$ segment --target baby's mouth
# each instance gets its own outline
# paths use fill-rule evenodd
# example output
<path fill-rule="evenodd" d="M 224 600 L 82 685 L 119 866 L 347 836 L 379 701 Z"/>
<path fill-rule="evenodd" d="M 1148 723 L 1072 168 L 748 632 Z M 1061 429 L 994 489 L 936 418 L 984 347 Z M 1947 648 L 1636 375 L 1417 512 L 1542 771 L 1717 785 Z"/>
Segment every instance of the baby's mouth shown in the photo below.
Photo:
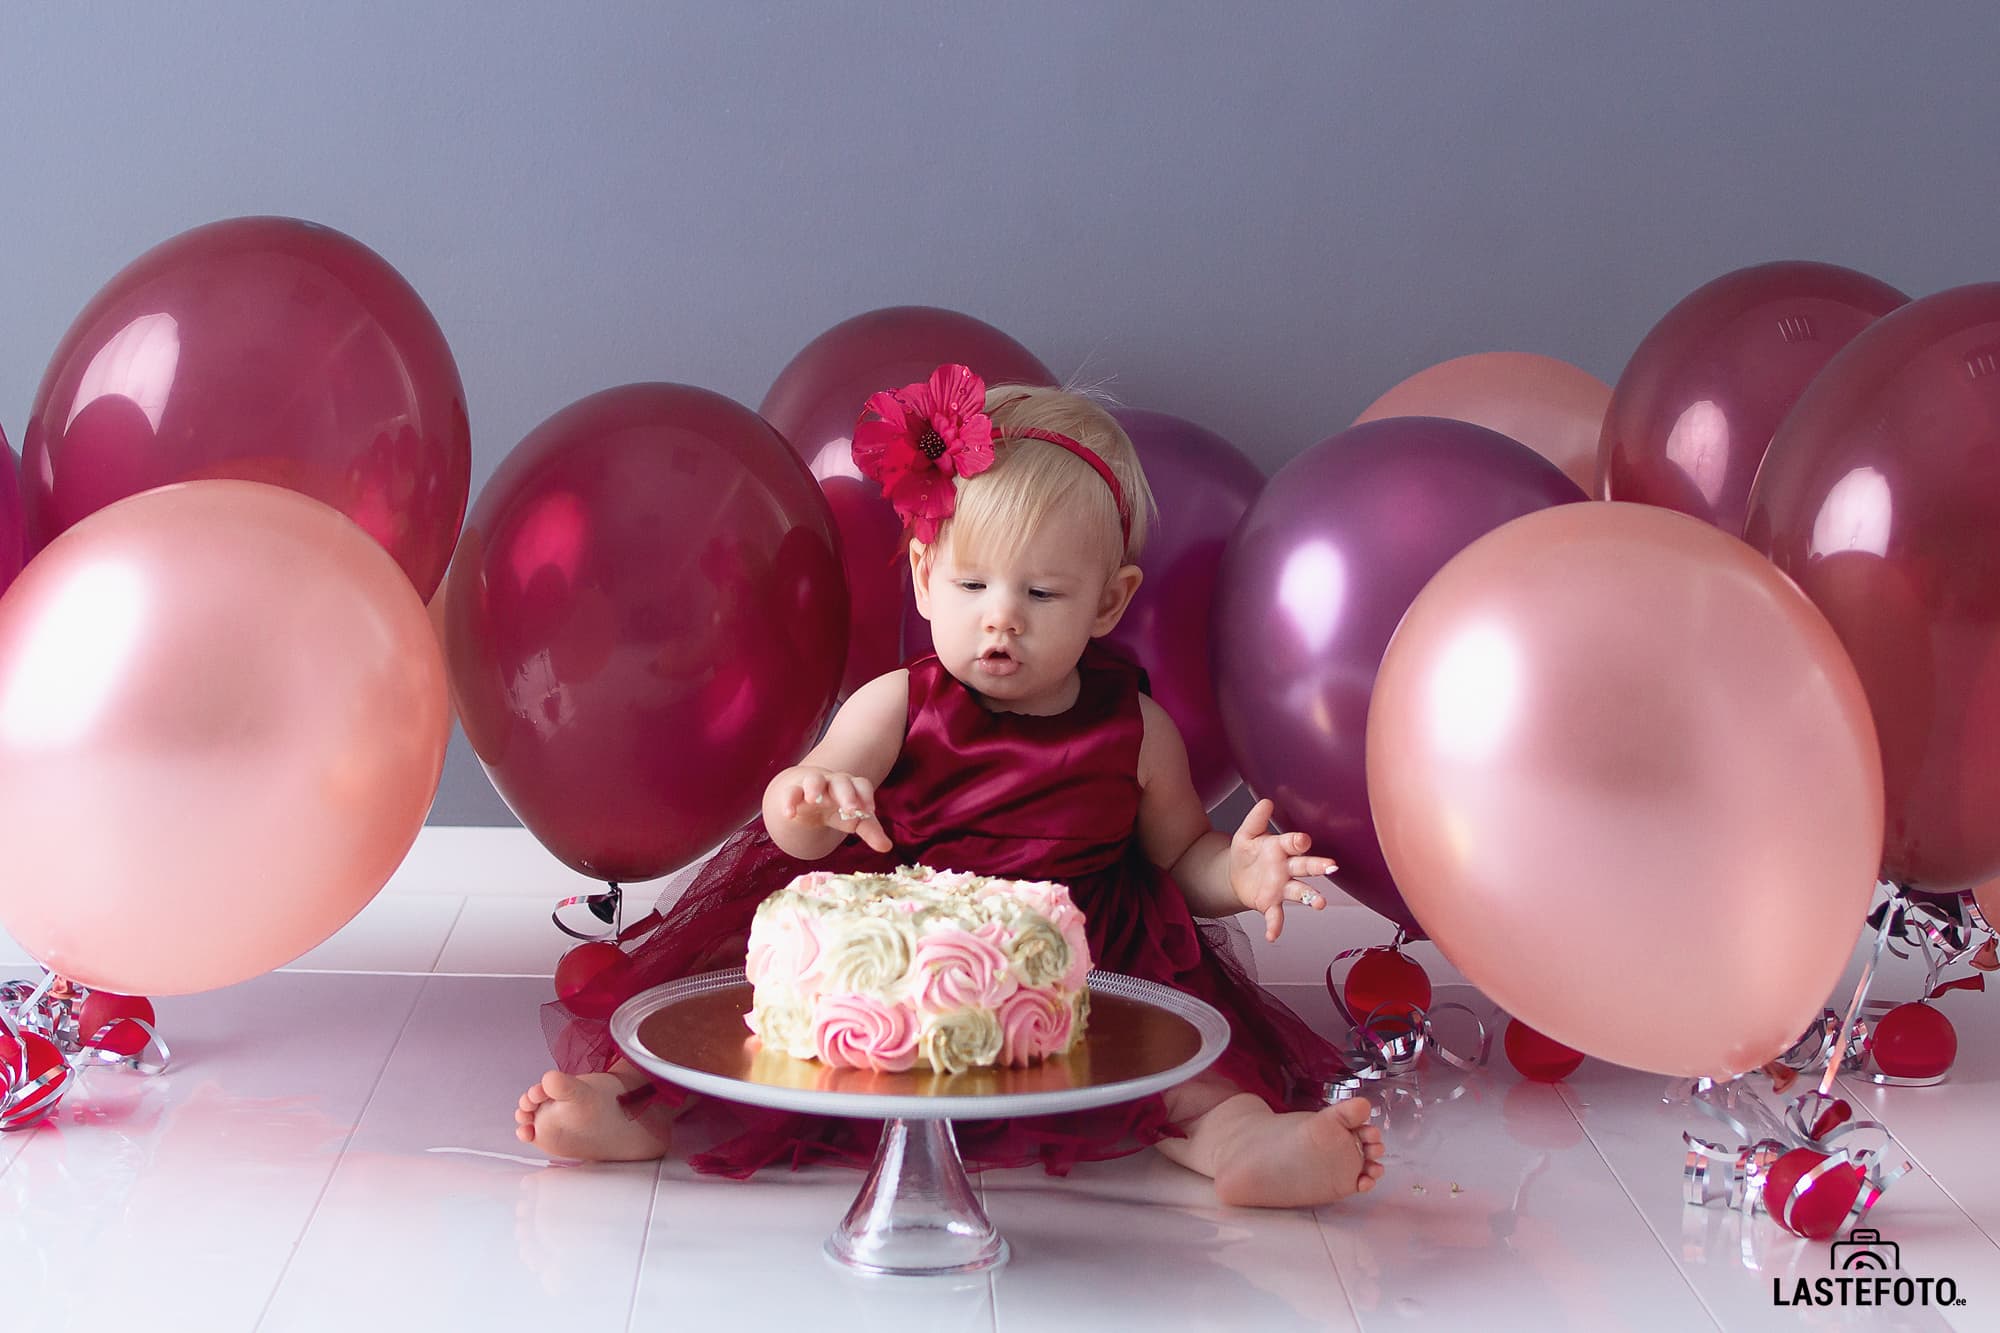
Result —
<path fill-rule="evenodd" d="M 995 648 L 982 653 L 976 660 L 977 666 L 987 673 L 998 676 L 1011 675 L 1018 669 L 1020 664 L 1007 650 Z"/>

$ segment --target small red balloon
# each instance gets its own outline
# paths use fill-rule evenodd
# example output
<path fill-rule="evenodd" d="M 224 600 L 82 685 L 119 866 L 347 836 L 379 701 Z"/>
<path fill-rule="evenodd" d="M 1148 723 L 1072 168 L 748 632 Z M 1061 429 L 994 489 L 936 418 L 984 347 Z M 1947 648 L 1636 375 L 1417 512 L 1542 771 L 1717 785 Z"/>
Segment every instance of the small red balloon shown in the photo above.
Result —
<path fill-rule="evenodd" d="M 1875 1025 L 1870 1051 L 1880 1072 L 1893 1077 L 1929 1078 L 1941 1075 L 1951 1067 L 1956 1055 L 1957 1039 L 1953 1025 L 1939 1009 L 1926 1003 L 1912 1002 L 1893 1008 Z"/>
<path fill-rule="evenodd" d="M 1772 1165 L 1765 1178 L 1763 1202 L 1775 1221 L 1791 1233 L 1816 1240 L 1828 1239 L 1837 1233 L 1858 1197 L 1863 1181 L 1863 1171 L 1849 1163 L 1846 1169 L 1835 1167 L 1818 1178 L 1796 1200 L 1791 1196 L 1800 1179 L 1827 1159 L 1827 1155 L 1807 1148 L 1796 1148 L 1785 1153 Z"/>
<path fill-rule="evenodd" d="M 153 1007 L 146 997 L 127 996 L 104 990 L 91 990 L 77 1011 L 78 1036 L 83 1042 L 98 1045 L 101 1049 L 129 1057 L 138 1054 L 150 1043 L 147 1034 L 127 1019 L 153 1024 L 156 1020 Z"/>
<path fill-rule="evenodd" d="M 18 1097 L 0 1113 L 0 1130 L 18 1130 L 34 1124 L 54 1109 L 66 1087 L 69 1077 L 67 1064 L 56 1044 L 38 1032 L 25 1031 L 21 1034 L 26 1046 L 26 1071 L 21 1071 L 22 1044 L 6 1033 L 0 1031 L 0 1100 Z M 52 1071 L 57 1075 L 51 1084 L 32 1094 L 22 1095 L 21 1089 Z"/>
<path fill-rule="evenodd" d="M 1350 1014 L 1357 1023 L 1363 1023 L 1402 1020 L 1406 1022 L 1430 1007 L 1433 989 L 1427 974 L 1420 964 L 1393 946 L 1377 946 L 1366 950 L 1357 958 L 1344 979 L 1342 994 Z"/>
<path fill-rule="evenodd" d="M 1549 1083 L 1559 1082 L 1575 1072 L 1584 1059 L 1583 1053 L 1553 1039 L 1517 1019 L 1511 1019 L 1504 1033 L 1503 1046 L 1508 1061 L 1522 1076 L 1533 1081 Z"/>
<path fill-rule="evenodd" d="M 629 993 L 627 959 L 618 947 L 607 942 L 589 942 L 570 949 L 558 963 L 554 980 L 557 997 L 574 1013 L 583 1018 L 607 1019 Z"/>

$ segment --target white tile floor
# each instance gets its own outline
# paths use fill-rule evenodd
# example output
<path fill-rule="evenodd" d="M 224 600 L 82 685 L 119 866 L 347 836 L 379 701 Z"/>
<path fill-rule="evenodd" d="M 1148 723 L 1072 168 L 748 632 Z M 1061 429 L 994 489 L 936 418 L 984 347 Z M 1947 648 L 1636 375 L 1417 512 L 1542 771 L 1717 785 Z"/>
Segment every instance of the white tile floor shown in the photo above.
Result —
<path fill-rule="evenodd" d="M 836 1168 L 736 1182 L 696 1177 L 683 1165 L 542 1166 L 512 1138 L 511 1101 L 546 1064 L 534 1011 L 563 942 L 547 922 L 551 900 L 580 886 L 515 830 L 429 830 L 396 882 L 344 931 L 291 968 L 221 991 L 159 1003 L 176 1061 L 158 1078 L 94 1071 L 51 1123 L 0 1138 L 0 1330 L 203 1330 L 579 1328 L 1062 1329 L 1519 1329 L 2000 1328 L 2000 1155 L 1989 1146 L 2000 1094 L 2000 997 L 1954 992 L 1941 1002 L 1960 1028 L 1960 1059 L 1949 1084 L 1924 1090 L 1847 1086 L 1847 1094 L 1894 1129 L 1917 1164 L 1871 1216 L 1911 1274 L 1954 1278 L 1966 1305 L 1952 1309 L 1776 1308 L 1771 1281 L 1828 1273 L 1829 1248 L 1679 1201 L 1680 1131 L 1712 1123 L 1661 1098 L 1665 1080 L 1592 1062 L 1559 1089 L 1519 1081 L 1502 1061 L 1467 1076 L 1438 1064 L 1381 1104 L 1392 1153 L 1385 1187 L 1368 1199 L 1314 1211 L 1260 1212 L 1215 1206 L 1203 1181 L 1149 1153 L 1052 1180 L 1032 1171 L 988 1174 L 981 1182 L 987 1209 L 1013 1246 L 1013 1261 L 994 1275 L 961 1281 L 866 1280 L 837 1271 L 818 1250 L 860 1181 Z M 1386 939 L 1386 927 L 1356 908 L 1299 921 L 1275 948 L 1254 942 L 1264 977 L 1315 1024 L 1333 1022 L 1316 975 L 1336 948 Z M 25 958 L 0 935 L 0 975 L 25 973 Z M 1892 968 L 1886 994 L 1908 996 L 1915 982 Z M 1459 980 L 1421 945 L 1441 985 Z"/>

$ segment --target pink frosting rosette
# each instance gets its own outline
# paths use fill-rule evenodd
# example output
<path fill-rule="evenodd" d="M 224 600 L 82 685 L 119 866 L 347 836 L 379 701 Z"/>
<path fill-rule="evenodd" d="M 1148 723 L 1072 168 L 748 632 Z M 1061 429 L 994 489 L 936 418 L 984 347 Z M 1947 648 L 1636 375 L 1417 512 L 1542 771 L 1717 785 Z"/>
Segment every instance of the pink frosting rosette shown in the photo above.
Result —
<path fill-rule="evenodd" d="M 822 998 L 814 1008 L 813 1037 L 819 1059 L 830 1066 L 871 1069 L 880 1072 L 900 1072 L 911 1068 L 917 1057 L 917 1028 L 908 1010 L 862 995 L 852 994 Z"/>
<path fill-rule="evenodd" d="M 922 989 L 913 999 L 919 1016 L 938 1015 L 969 1007 L 995 1008 L 1018 988 L 1005 952 L 983 927 L 978 934 L 953 926 L 929 930 L 919 939 L 913 954 L 913 973 L 923 978 Z"/>
<path fill-rule="evenodd" d="M 809 990 L 818 977 L 822 948 L 817 915 L 794 909 L 780 909 L 755 933 L 756 938 L 746 953 L 746 977 L 755 986 L 769 979 L 796 983 L 801 990 Z"/>
<path fill-rule="evenodd" d="M 1065 1050 L 1071 1042 L 1074 1019 L 1073 1007 L 1067 998 L 1040 991 L 1022 989 L 1018 991 L 999 1008 L 997 1017 L 1002 1033 L 1001 1063 L 1010 1066 L 1026 1065 L 1050 1053 Z"/>

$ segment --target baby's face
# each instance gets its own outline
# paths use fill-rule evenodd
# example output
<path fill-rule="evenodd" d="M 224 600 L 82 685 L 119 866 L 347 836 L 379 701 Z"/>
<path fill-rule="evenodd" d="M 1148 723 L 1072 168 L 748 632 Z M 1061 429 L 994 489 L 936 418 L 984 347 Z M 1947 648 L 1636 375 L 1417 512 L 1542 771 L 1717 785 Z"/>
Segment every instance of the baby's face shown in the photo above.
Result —
<path fill-rule="evenodd" d="M 1056 712 L 1071 703 L 1070 677 L 1090 638 L 1110 631 L 1123 611 L 1137 576 L 1121 581 L 1118 571 L 1106 568 L 1101 546 L 1086 540 L 1086 526 L 1057 513 L 1014 555 L 975 562 L 961 555 L 948 534 L 933 552 L 912 551 L 918 607 L 930 622 L 935 650 L 946 669 L 1001 711 Z"/>

